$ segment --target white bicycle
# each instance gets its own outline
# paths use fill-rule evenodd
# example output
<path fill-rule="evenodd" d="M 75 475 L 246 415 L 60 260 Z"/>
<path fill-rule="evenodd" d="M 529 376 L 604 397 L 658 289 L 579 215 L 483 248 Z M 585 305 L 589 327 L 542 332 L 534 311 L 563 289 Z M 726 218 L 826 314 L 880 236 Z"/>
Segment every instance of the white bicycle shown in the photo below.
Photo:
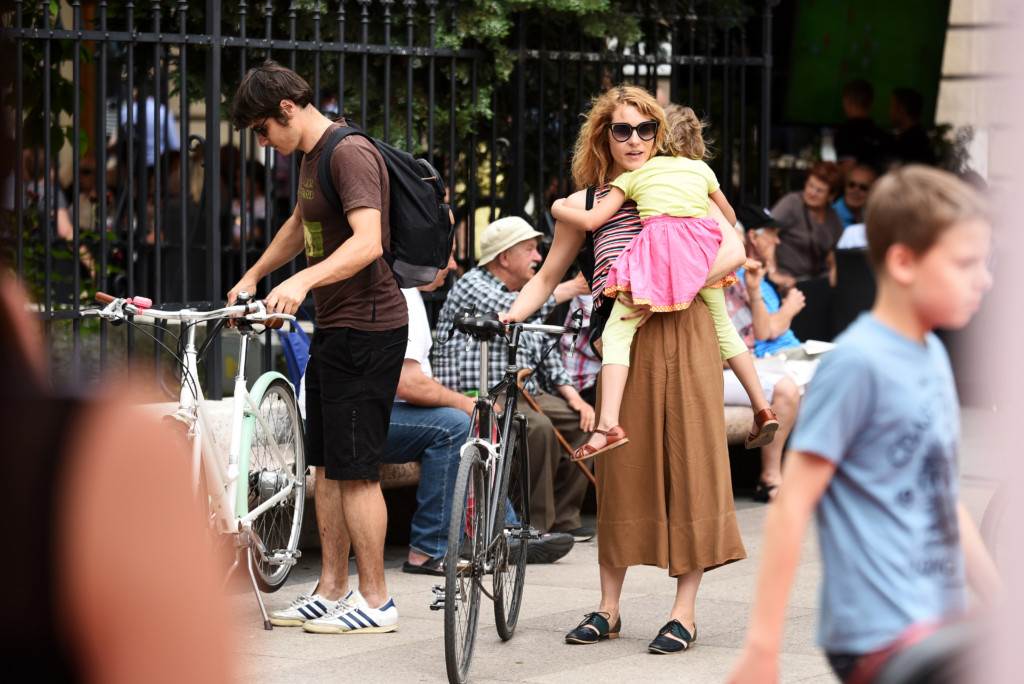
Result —
<path fill-rule="evenodd" d="M 236 305 L 208 311 L 187 310 L 167 311 L 153 309 L 151 301 L 143 297 L 117 298 L 98 292 L 96 298 L 105 308 L 81 311 L 83 316 L 96 316 L 117 324 L 127 323 L 136 327 L 136 318 L 181 321 L 178 351 L 171 350 L 180 366 L 181 380 L 178 408 L 167 417 L 184 424 L 192 446 L 192 479 L 195 492 L 208 500 L 211 530 L 234 538 L 235 559 L 228 576 L 239 566 L 244 552 L 251 582 L 267 630 L 272 629 L 260 591 L 273 592 L 282 586 L 301 553 L 298 546 L 305 500 L 306 470 L 302 424 L 292 384 L 281 374 L 273 371 L 263 373 L 249 389 L 244 374 L 248 341 L 261 333 L 253 327 L 277 328 L 295 317 L 283 314 L 268 314 L 262 301 L 252 300 L 247 293 L 240 294 Z M 214 437 L 211 422 L 203 406 L 204 399 L 198 373 L 199 360 L 228 319 L 239 334 L 238 373 L 235 377 L 230 439 L 226 454 Z M 197 323 L 214 322 L 201 348 L 196 347 Z"/>

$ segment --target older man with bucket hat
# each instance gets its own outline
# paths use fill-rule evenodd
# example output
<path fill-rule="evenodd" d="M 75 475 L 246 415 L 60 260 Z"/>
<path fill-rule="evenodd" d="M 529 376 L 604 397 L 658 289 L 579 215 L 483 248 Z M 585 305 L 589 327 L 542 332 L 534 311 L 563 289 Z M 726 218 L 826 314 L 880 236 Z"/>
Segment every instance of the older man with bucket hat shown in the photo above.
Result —
<path fill-rule="evenodd" d="M 531 475 L 531 523 L 543 532 L 552 533 L 544 536 L 550 543 L 529 549 L 530 562 L 550 562 L 568 552 L 574 540 L 583 541 L 592 538 L 594 531 L 581 525 L 580 509 L 589 481 L 559 445 L 553 428 L 557 428 L 573 446 L 580 444 L 594 425 L 594 409 L 580 397 L 556 350 L 545 356 L 544 351 L 554 341 L 537 333 L 523 333 L 518 353 L 518 365 L 523 368 L 537 368 L 536 373 L 526 381 L 526 389 L 534 396 L 544 413 L 536 413 L 523 404 L 519 408 L 527 417 Z M 451 335 L 455 320 L 462 312 L 496 313 L 508 310 L 522 287 L 529 281 L 541 259 L 538 249 L 541 234 L 522 218 L 513 216 L 498 219 L 486 227 L 481 237 L 477 265 L 457 281 L 448 295 L 439 317 L 433 363 L 437 378 L 449 388 L 463 392 L 478 389 L 480 366 L 478 342 L 461 335 Z M 560 284 L 533 320 L 541 320 L 557 305 L 586 290 L 586 284 L 580 279 Z M 499 345 L 492 345 L 489 358 L 491 378 L 500 378 L 505 367 L 504 349 Z"/>

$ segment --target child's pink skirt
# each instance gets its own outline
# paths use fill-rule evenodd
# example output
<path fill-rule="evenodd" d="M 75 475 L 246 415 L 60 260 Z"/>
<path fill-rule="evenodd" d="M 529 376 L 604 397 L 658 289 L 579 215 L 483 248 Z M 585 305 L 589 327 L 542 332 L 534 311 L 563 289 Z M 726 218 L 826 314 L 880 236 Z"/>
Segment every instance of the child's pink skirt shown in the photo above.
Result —
<path fill-rule="evenodd" d="M 643 229 L 626 247 L 609 270 L 604 294 L 612 298 L 621 292 L 630 292 L 634 303 L 648 305 L 654 312 L 667 312 L 685 309 L 704 286 L 722 239 L 718 223 L 714 219 L 660 215 L 643 219 Z"/>

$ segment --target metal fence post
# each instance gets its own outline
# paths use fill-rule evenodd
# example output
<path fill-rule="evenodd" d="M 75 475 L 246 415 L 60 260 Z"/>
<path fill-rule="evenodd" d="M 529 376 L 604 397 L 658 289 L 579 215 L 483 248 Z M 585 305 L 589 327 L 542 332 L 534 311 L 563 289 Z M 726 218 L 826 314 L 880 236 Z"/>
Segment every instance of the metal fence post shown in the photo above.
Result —
<path fill-rule="evenodd" d="M 221 3 L 217 0 L 206 0 L 206 28 L 211 40 L 206 62 L 205 106 L 206 110 L 206 133 L 204 182 L 206 201 L 206 232 L 208 261 L 207 294 L 214 302 L 222 298 L 220 234 L 221 230 L 221 207 L 219 181 L 220 176 L 221 78 Z M 220 339 L 213 343 L 206 361 L 208 396 L 213 399 L 220 399 L 223 394 L 223 384 Z"/>
<path fill-rule="evenodd" d="M 760 152 L 759 166 L 760 172 L 760 200 L 763 207 L 769 205 L 770 201 L 769 156 L 770 146 L 772 49 L 772 12 L 779 0 L 765 0 L 762 26 L 763 32 L 762 59 L 763 57 L 762 82 L 761 123 L 759 132 Z"/>

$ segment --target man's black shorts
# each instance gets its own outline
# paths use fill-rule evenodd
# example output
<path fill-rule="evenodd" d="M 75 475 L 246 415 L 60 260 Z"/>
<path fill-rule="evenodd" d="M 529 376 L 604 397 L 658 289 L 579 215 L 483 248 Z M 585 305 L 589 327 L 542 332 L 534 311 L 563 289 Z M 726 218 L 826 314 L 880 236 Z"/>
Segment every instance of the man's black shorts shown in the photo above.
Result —
<path fill-rule="evenodd" d="M 307 461 L 310 466 L 325 467 L 325 478 L 333 480 L 378 480 L 391 412 L 403 364 L 408 335 L 407 326 L 387 331 L 369 332 L 346 328 L 319 329 L 314 333 L 306 375 L 306 439 Z"/>

